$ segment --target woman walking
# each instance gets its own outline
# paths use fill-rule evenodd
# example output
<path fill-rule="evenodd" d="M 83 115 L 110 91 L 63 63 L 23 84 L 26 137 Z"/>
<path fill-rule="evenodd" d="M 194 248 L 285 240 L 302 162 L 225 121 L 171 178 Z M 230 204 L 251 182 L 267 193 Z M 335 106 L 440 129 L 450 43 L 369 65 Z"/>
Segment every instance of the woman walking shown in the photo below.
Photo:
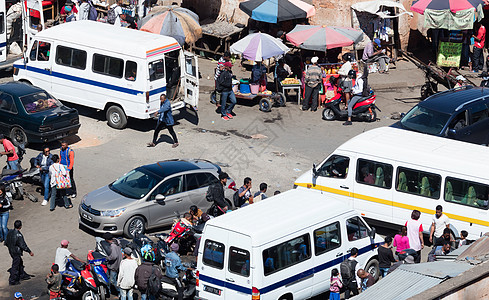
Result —
<path fill-rule="evenodd" d="M 55 211 L 56 202 L 56 196 L 58 191 L 64 202 L 64 206 L 67 210 L 73 207 L 70 199 L 67 196 L 66 192 L 66 188 L 68 188 L 72 185 L 68 182 L 70 182 L 70 178 L 65 166 L 59 163 L 59 156 L 55 154 L 52 157 L 53 164 L 49 167 L 49 171 L 51 187 L 50 211 Z M 63 188 L 63 182 L 67 183 Z"/>

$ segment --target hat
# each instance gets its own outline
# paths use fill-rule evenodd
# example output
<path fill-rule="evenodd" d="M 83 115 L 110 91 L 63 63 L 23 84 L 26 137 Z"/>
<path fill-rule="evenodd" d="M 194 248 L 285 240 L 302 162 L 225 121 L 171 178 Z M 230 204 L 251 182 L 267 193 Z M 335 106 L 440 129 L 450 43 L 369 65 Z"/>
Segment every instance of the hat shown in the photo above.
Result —
<path fill-rule="evenodd" d="M 319 58 L 316 56 L 315 56 L 311 58 L 311 63 L 312 63 L 314 64 L 318 62 Z"/>
<path fill-rule="evenodd" d="M 412 255 L 408 255 L 404 260 L 405 263 L 409 264 L 413 264 L 415 263 L 414 261 L 414 257 Z"/>
<path fill-rule="evenodd" d="M 456 78 L 457 81 L 466 81 L 465 77 L 461 75 L 458 75 Z"/>
<path fill-rule="evenodd" d="M 14 295 L 15 298 L 22 298 L 23 297 L 21 293 L 19 292 L 15 292 Z"/>
<path fill-rule="evenodd" d="M 175 252 L 179 250 L 179 245 L 176 243 L 172 243 L 170 247 L 172 251 L 176 251 Z"/>
<path fill-rule="evenodd" d="M 374 40 L 375 45 L 376 43 L 379 48 L 381 46 L 381 42 L 380 39 L 376 38 Z"/>
<path fill-rule="evenodd" d="M 68 246 L 69 242 L 68 240 L 62 240 L 61 242 L 61 246 Z"/>
<path fill-rule="evenodd" d="M 111 240 L 113 239 L 113 235 L 109 232 L 107 232 L 103 234 L 103 238 L 106 240 Z"/>
<path fill-rule="evenodd" d="M 224 64 L 225 67 L 232 68 L 233 64 L 232 66 L 232 63 L 229 61 L 225 62 L 224 62 L 223 66 Z"/>
<path fill-rule="evenodd" d="M 132 254 L 132 249 L 128 247 L 127 247 L 125 248 L 124 248 L 123 252 L 125 253 L 123 254 L 130 255 Z"/>

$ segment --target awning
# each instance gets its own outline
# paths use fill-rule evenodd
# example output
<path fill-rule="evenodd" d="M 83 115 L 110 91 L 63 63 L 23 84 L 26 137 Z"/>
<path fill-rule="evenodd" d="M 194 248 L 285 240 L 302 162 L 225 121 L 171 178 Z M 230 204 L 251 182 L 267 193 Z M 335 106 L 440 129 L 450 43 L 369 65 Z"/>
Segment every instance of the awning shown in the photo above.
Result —
<path fill-rule="evenodd" d="M 412 12 L 407 11 L 402 4 L 397 2 L 386 0 L 376 0 L 374 1 L 360 2 L 352 5 L 351 8 L 359 12 L 366 12 L 377 15 L 382 18 L 395 18 L 400 16 L 404 14 L 409 14 L 407 15 L 413 16 Z M 383 7 L 398 8 L 400 13 L 396 15 L 385 14 L 382 10 Z"/>

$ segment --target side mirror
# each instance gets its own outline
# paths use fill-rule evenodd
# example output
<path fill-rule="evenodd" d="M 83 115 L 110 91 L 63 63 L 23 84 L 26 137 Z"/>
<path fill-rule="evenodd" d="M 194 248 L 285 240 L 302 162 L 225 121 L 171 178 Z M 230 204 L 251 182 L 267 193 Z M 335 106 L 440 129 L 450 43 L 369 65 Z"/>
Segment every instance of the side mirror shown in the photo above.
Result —
<path fill-rule="evenodd" d="M 164 195 L 158 194 L 155 196 L 155 200 L 160 204 L 164 205 L 165 203 L 164 201 L 166 198 Z"/>
<path fill-rule="evenodd" d="M 458 132 L 454 129 L 449 129 L 447 133 L 447 136 L 451 138 L 455 138 L 455 137 L 457 133 Z"/>
<path fill-rule="evenodd" d="M 318 177 L 318 173 L 316 168 L 316 164 L 313 164 L 312 172 L 314 177 Z"/>
<path fill-rule="evenodd" d="M 376 232 L 376 228 L 374 227 L 372 227 L 369 233 L 370 238 L 373 240 L 375 239 Z"/>

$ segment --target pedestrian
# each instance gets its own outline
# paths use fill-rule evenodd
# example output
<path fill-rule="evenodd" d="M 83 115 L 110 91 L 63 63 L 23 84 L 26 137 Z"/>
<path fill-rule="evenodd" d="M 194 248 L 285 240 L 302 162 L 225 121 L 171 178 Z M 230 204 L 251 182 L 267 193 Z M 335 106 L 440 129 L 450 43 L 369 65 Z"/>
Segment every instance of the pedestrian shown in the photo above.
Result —
<path fill-rule="evenodd" d="M 197 207 L 196 205 L 191 205 L 190 208 L 189 213 L 191 214 L 192 218 L 192 222 L 194 223 L 198 223 L 200 220 L 203 214 L 202 210 Z"/>
<path fill-rule="evenodd" d="M 76 260 L 80 262 L 85 263 L 86 262 L 82 260 L 73 254 L 68 250 L 69 241 L 67 240 L 62 240 L 60 243 L 60 248 L 59 246 L 56 250 L 55 260 L 55 264 L 58 265 L 59 272 L 62 273 L 66 270 L 66 266 L 69 258 Z"/>
<path fill-rule="evenodd" d="M 350 101 L 352 89 L 352 79 L 356 77 L 351 78 L 350 76 L 350 72 L 352 69 L 351 61 L 352 57 L 351 53 L 345 53 L 342 55 L 342 59 L 343 63 L 341 67 L 338 71 L 339 76 L 340 74 L 339 81 L 339 85 L 342 90 L 345 97 L 346 104 L 348 104 Z"/>
<path fill-rule="evenodd" d="M 15 148 L 11 141 L 10 141 L 2 134 L 0 134 L 0 143 L 2 143 L 4 148 L 4 152 L 0 152 L 0 156 L 2 155 L 6 155 L 7 157 L 7 169 L 14 170 L 19 170 L 18 160 L 19 158 L 15 150 Z"/>
<path fill-rule="evenodd" d="M 351 89 L 351 93 L 353 96 L 347 103 L 347 114 L 348 118 L 346 122 L 343 123 L 343 125 L 352 125 L 352 118 L 353 108 L 358 101 L 363 98 L 364 81 L 362 73 L 357 73 L 353 70 L 350 70 L 349 77 L 354 78 L 356 78 L 355 83 L 355 85 Z"/>
<path fill-rule="evenodd" d="M 305 74 L 305 95 L 302 104 L 302 110 L 307 111 L 310 107 L 312 111 L 316 111 L 318 106 L 318 102 L 319 92 L 321 87 L 322 81 L 322 69 L 318 66 L 318 62 L 319 58 L 316 56 L 311 58 L 312 65 L 308 68 Z M 309 104 L 312 103 L 312 105 Z"/>
<path fill-rule="evenodd" d="M 236 98 L 234 93 L 232 89 L 232 63 L 228 61 L 223 64 L 221 68 L 221 72 L 217 80 L 217 89 L 216 87 L 217 92 L 221 94 L 221 118 L 225 120 L 233 119 L 233 109 L 236 104 Z"/>
<path fill-rule="evenodd" d="M 436 246 L 438 240 L 443 239 L 442 235 L 445 228 L 449 228 L 450 224 L 450 221 L 448 217 L 444 214 L 443 213 L 443 209 L 441 205 L 437 205 L 436 207 L 436 211 L 432 218 L 432 222 L 430 230 L 430 235 L 429 239 L 430 243 L 434 243 Z"/>
<path fill-rule="evenodd" d="M 214 217 L 218 215 L 224 214 L 229 208 L 227 203 L 225 199 L 224 188 L 227 184 L 228 174 L 225 172 L 221 172 L 219 175 L 219 181 L 209 186 L 206 195 L 206 200 L 209 202 L 213 202 L 217 209 L 217 213 L 215 213 Z"/>
<path fill-rule="evenodd" d="M 15 300 L 24 300 L 24 299 L 21 293 L 19 292 L 15 292 L 14 295 Z"/>
<path fill-rule="evenodd" d="M 211 99 L 211 102 L 215 104 L 219 107 L 221 104 L 220 105 L 221 98 L 221 94 L 222 93 L 217 90 L 217 81 L 220 75 L 220 74 L 224 68 L 224 63 L 226 62 L 230 62 L 231 60 L 231 56 L 230 52 L 226 51 L 223 55 L 218 61 L 217 65 L 215 69 L 214 79 L 215 81 L 215 91 L 216 97 L 215 99 Z"/>
<path fill-rule="evenodd" d="M 141 295 L 141 300 L 155 300 L 156 298 L 155 296 L 150 294 L 148 290 L 148 280 L 153 272 L 160 281 L 163 277 L 163 276 L 160 268 L 154 264 L 155 255 L 150 245 L 146 245 L 141 248 L 142 262 L 137 268 L 135 272 L 135 282 L 139 291 Z"/>
<path fill-rule="evenodd" d="M 237 206 L 237 207 L 241 207 L 244 205 L 252 204 L 253 202 L 253 196 L 251 192 L 252 184 L 252 179 L 248 177 L 247 176 L 244 180 L 244 185 L 238 189 L 237 193 L 239 198 L 239 202 Z"/>
<path fill-rule="evenodd" d="M 464 245 L 465 245 L 469 244 L 467 243 L 468 241 L 467 240 L 468 232 L 464 230 L 462 230 L 460 234 L 460 239 L 458 245 L 458 247 L 460 247 Z"/>
<path fill-rule="evenodd" d="M 117 284 L 120 290 L 120 300 L 133 300 L 133 288 L 135 284 L 135 273 L 138 266 L 136 260 L 132 258 L 132 248 L 126 247 L 123 252 L 123 259 L 120 264 L 117 282 Z"/>
<path fill-rule="evenodd" d="M 20 231 L 22 227 L 22 223 L 19 219 L 14 222 L 14 229 L 12 229 L 8 232 L 5 244 L 8 247 L 9 253 L 12 259 L 12 265 L 10 269 L 9 285 L 16 285 L 20 284 L 20 280 L 27 280 L 33 276 L 25 272 L 22 258 L 23 252 L 27 252 L 30 256 L 34 256 L 34 254 L 29 248 L 25 242 L 23 235 Z"/>
<path fill-rule="evenodd" d="M 380 272 L 383 278 L 386 276 L 392 263 L 398 262 L 397 261 L 393 255 L 391 247 L 392 241 L 392 237 L 389 236 L 385 237 L 384 242 L 379 248 L 378 246 L 378 252 L 379 264 Z"/>
<path fill-rule="evenodd" d="M 343 286 L 339 273 L 338 269 L 334 268 L 333 268 L 331 272 L 330 285 L 330 291 L 329 300 L 340 300 L 340 290 L 341 290 Z"/>
<path fill-rule="evenodd" d="M 121 19 L 125 19 L 125 15 L 123 14 L 122 5 L 122 0 L 116 0 L 116 3 L 110 8 L 113 9 L 116 17 L 114 24 L 114 26 L 121 27 L 122 25 Z"/>
<path fill-rule="evenodd" d="M 396 247 L 396 255 L 397 255 L 402 251 L 410 248 L 409 241 L 409 239 L 407 235 L 407 227 L 402 225 L 400 233 L 395 235 L 393 242 L 393 246 Z"/>
<path fill-rule="evenodd" d="M 70 199 L 67 197 L 66 193 L 67 193 L 66 189 L 62 184 L 70 181 L 69 174 L 65 166 L 59 163 L 59 157 L 55 153 L 52 157 L 53 164 L 49 168 L 50 183 L 51 187 L 50 210 L 51 212 L 55 210 L 56 202 L 56 198 L 58 193 L 63 200 L 65 209 L 69 209 L 73 207 Z"/>
<path fill-rule="evenodd" d="M 265 194 L 267 190 L 267 184 L 265 183 L 261 183 L 259 187 L 261 189 L 253 195 L 253 203 L 256 203 L 267 198 L 267 195 Z"/>
<path fill-rule="evenodd" d="M 110 254 L 107 258 L 107 267 L 109 271 L 109 275 L 110 285 L 112 287 L 116 290 L 117 294 L 119 294 L 119 288 L 117 285 L 117 278 L 119 270 L 120 265 L 122 260 L 122 252 L 121 248 L 115 240 L 112 234 L 106 231 L 103 236 L 106 242 L 110 243 Z"/>
<path fill-rule="evenodd" d="M 67 190 L 67 196 L 72 198 L 76 198 L 77 194 L 76 186 L 74 178 L 74 150 L 69 147 L 67 142 L 62 140 L 61 144 L 60 153 L 60 163 L 65 166 L 68 169 L 71 181 L 71 188 Z"/>
<path fill-rule="evenodd" d="M 46 281 L 48 285 L 50 299 L 60 299 L 61 295 L 62 276 L 59 271 L 59 267 L 57 264 L 53 264 L 51 268 L 51 272 L 46 277 Z"/>
<path fill-rule="evenodd" d="M 148 143 L 148 147 L 154 147 L 156 146 L 160 131 L 164 128 L 167 128 L 171 136 L 172 136 L 173 142 L 172 148 L 175 148 L 179 146 L 177 136 L 173 128 L 174 124 L 174 119 L 172 113 L 171 105 L 170 101 L 166 98 L 166 94 L 160 94 L 160 107 L 159 111 L 154 114 L 154 117 L 158 117 L 157 125 L 156 125 L 153 136 L 153 139 L 151 143 Z"/>
<path fill-rule="evenodd" d="M 43 151 L 35 158 L 35 165 L 39 170 L 41 177 L 41 181 L 43 185 L 43 191 L 44 199 L 41 205 L 43 206 L 47 205 L 49 200 L 50 194 L 50 184 L 49 167 L 53 164 L 52 155 L 49 147 L 43 147 Z"/>
<path fill-rule="evenodd" d="M 179 277 L 179 271 L 185 271 L 186 269 L 182 264 L 181 260 L 178 254 L 179 246 L 177 243 L 172 243 L 170 246 L 171 252 L 166 255 L 165 260 L 166 269 L 165 274 L 166 277 L 169 278 L 177 290 L 178 294 L 178 300 L 183 300 L 183 285 Z"/>
<path fill-rule="evenodd" d="M 73 15 L 72 7 L 70 6 L 64 6 L 63 8 L 65 9 L 66 15 L 65 22 L 69 22 L 76 21 L 76 18 L 74 14 Z"/>
<path fill-rule="evenodd" d="M 292 73 L 290 66 L 288 66 L 285 62 L 283 58 L 281 58 L 276 65 L 274 73 L 274 77 L 276 85 L 277 92 L 281 92 L 282 90 L 282 81 L 289 77 Z M 285 105 L 285 102 L 280 104 Z"/>
<path fill-rule="evenodd" d="M 68 8 L 71 13 L 72 19 L 72 21 L 76 20 L 74 14 L 78 14 L 78 11 L 72 0 L 67 0 L 60 10 L 60 17 L 66 20 L 66 22 L 70 22 L 67 20 L 68 16 Z"/>
<path fill-rule="evenodd" d="M 88 2 L 88 0 L 81 0 L 81 4 L 79 6 L 79 12 L 78 17 L 79 15 L 79 20 L 88 20 L 89 18 L 90 5 Z"/>
<path fill-rule="evenodd" d="M 358 262 L 356 259 L 358 255 L 358 249 L 354 246 L 350 251 L 350 257 L 345 261 L 340 264 L 341 277 L 342 277 L 345 290 L 345 299 L 349 299 L 352 294 L 354 296 L 359 294 L 359 291 L 361 287 L 361 281 L 359 276 L 358 278 L 358 272 L 360 269 Z"/>
<path fill-rule="evenodd" d="M 368 272 L 367 273 L 364 269 L 360 269 L 357 271 L 357 275 L 361 280 L 361 291 L 363 292 L 368 288 L 372 286 L 375 282 L 375 280 L 373 276 Z"/>
<path fill-rule="evenodd" d="M 368 75 L 368 63 L 378 62 L 379 66 L 379 73 L 388 73 L 388 66 L 391 59 L 385 54 L 386 50 L 381 48 L 381 40 L 376 37 L 373 41 L 366 43 L 363 53 L 362 60 L 364 64 L 364 69 L 363 73 Z"/>
<path fill-rule="evenodd" d="M 0 243 L 6 240 L 7 234 L 8 234 L 8 230 L 7 226 L 9 217 L 9 212 L 11 208 L 11 202 L 9 198 L 6 193 L 5 185 L 1 185 L 0 188 Z"/>
<path fill-rule="evenodd" d="M 424 247 L 423 230 L 422 224 L 419 220 L 420 216 L 421 216 L 421 212 L 417 210 L 413 210 L 411 214 L 411 219 L 406 222 L 405 225 L 407 229 L 407 234 L 409 241 L 410 248 L 417 252 L 417 256 L 415 258 L 415 263 L 419 263 L 421 258 L 421 251 Z"/>
<path fill-rule="evenodd" d="M 444 227 L 442 236 L 438 239 L 436 241 L 433 246 L 435 247 L 438 246 L 442 246 L 444 243 L 446 241 L 450 243 L 453 243 L 454 241 L 452 238 L 452 236 L 450 228 L 445 228 Z"/>
<path fill-rule="evenodd" d="M 473 58 L 473 68 L 472 72 L 477 73 L 483 70 L 484 65 L 484 61 L 483 50 L 485 43 L 485 38 L 486 30 L 484 26 L 479 22 L 475 22 L 474 27 L 474 32 L 478 33 L 476 34 L 478 35 L 471 35 L 474 39 Z"/>

